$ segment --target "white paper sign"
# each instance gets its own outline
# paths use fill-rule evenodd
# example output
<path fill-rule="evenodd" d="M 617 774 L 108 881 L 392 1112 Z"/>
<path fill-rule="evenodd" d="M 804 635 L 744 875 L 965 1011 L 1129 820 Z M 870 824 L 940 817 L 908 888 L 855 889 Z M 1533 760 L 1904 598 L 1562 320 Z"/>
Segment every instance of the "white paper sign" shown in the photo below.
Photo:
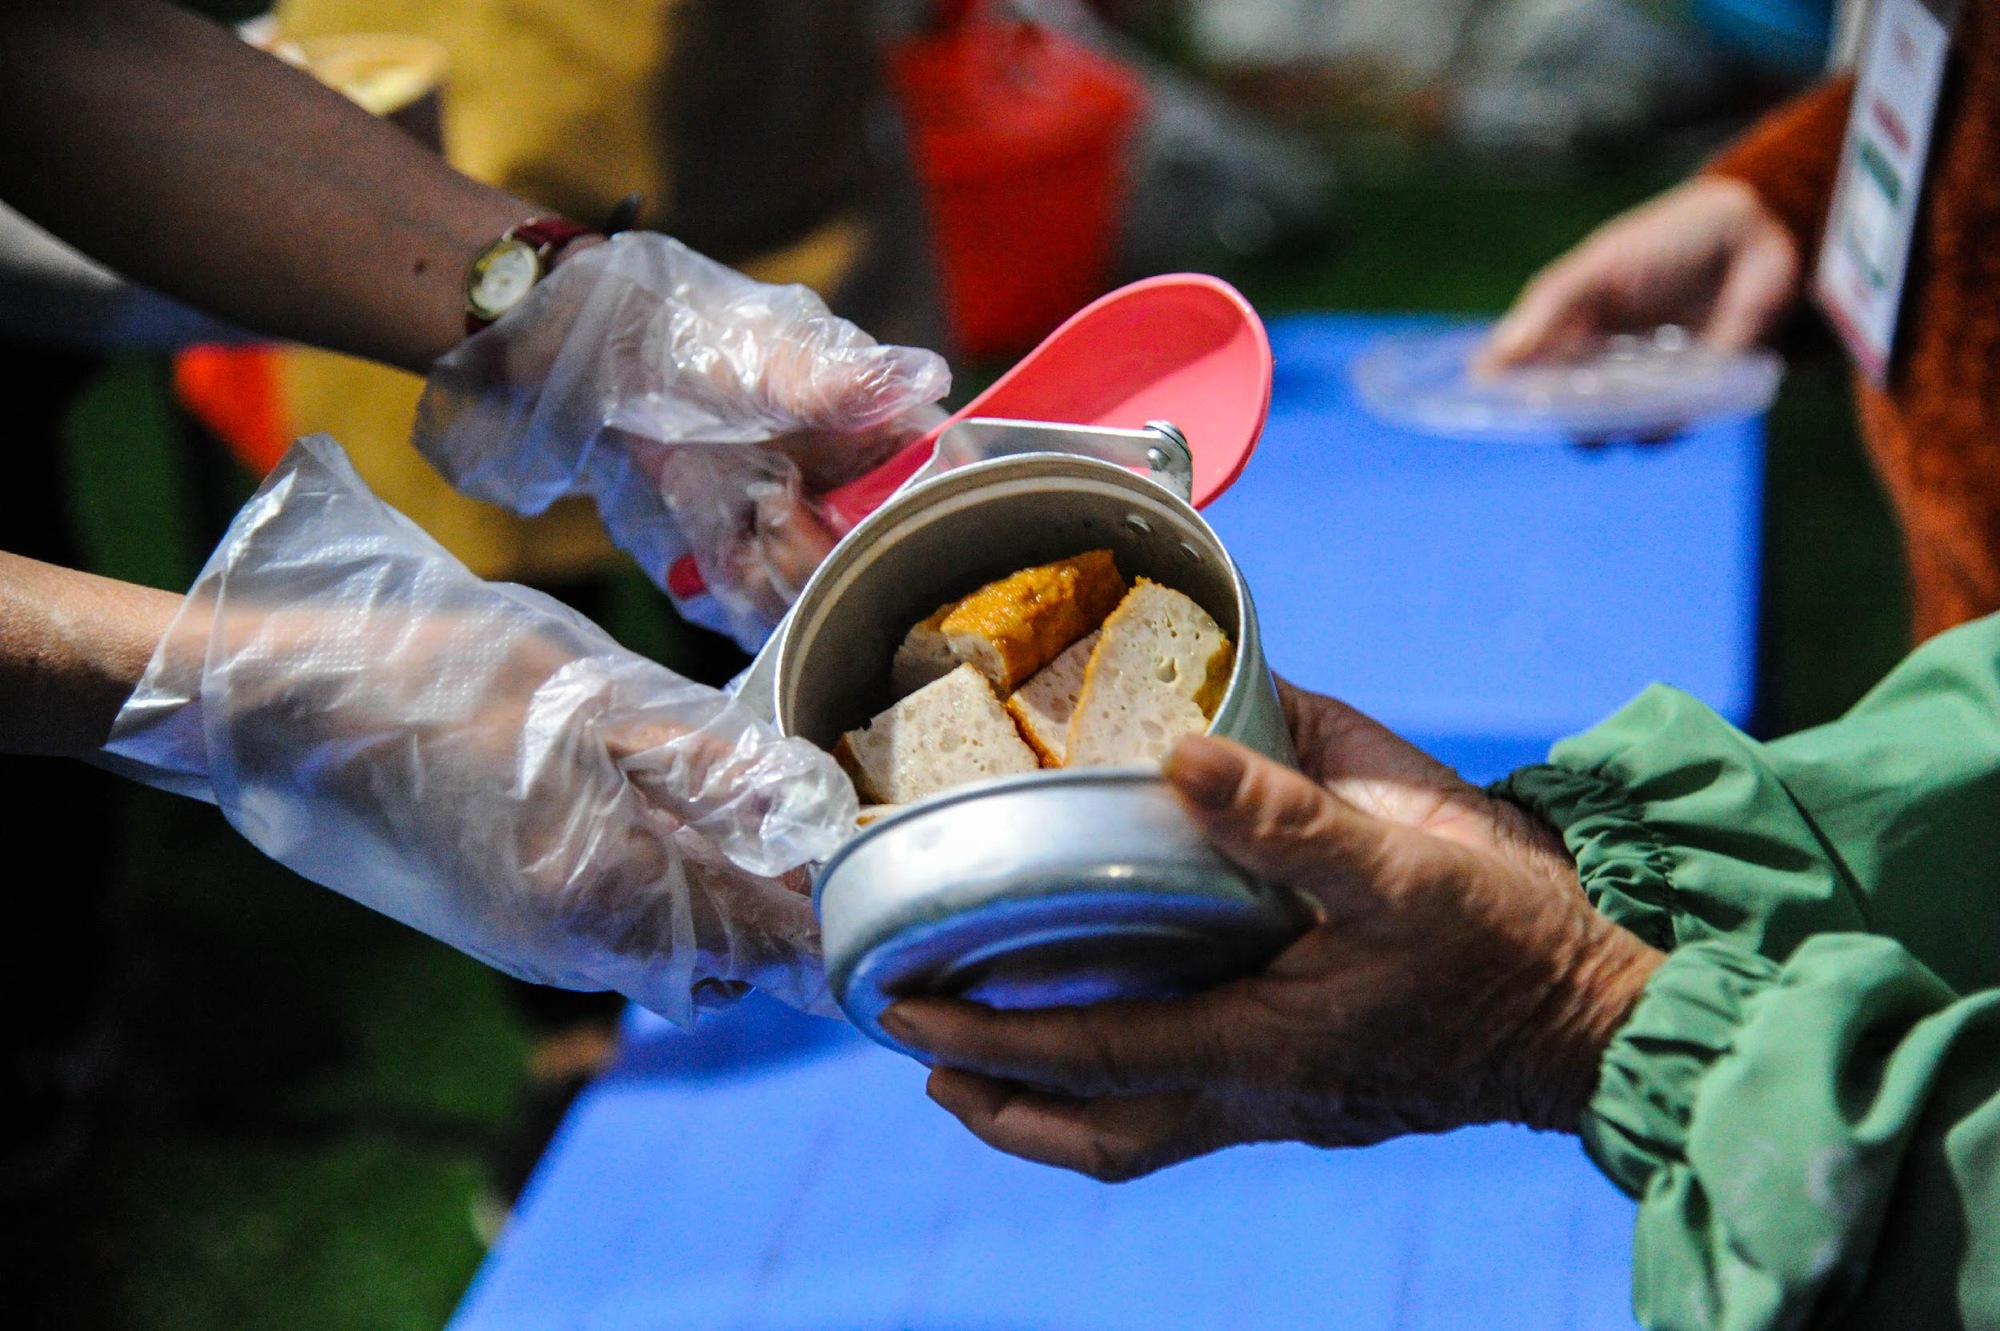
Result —
<path fill-rule="evenodd" d="M 1950 38 L 1948 26 L 1920 0 L 1877 0 L 1865 39 L 1840 167 L 1815 279 L 1815 294 L 1847 344 L 1860 370 L 1878 384 L 1887 376 Z"/>

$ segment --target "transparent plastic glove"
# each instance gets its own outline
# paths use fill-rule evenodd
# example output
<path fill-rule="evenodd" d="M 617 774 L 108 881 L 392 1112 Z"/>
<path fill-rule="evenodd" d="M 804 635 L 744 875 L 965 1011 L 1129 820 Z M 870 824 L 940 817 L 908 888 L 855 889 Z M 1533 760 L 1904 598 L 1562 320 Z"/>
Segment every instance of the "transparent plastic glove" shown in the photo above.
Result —
<path fill-rule="evenodd" d="M 419 410 L 414 443 L 453 484 L 468 494 L 532 515 L 574 492 L 592 495 L 610 534 L 664 588 L 672 562 L 691 551 L 732 635 L 752 649 L 766 636 L 834 540 L 807 499 L 858 475 L 943 418 L 933 404 L 950 387 L 946 363 L 932 351 L 879 345 L 804 287 L 763 285 L 655 233 L 625 233 L 569 258 L 516 309 L 436 363 Z"/>
<path fill-rule="evenodd" d="M 195 584 L 106 745 L 106 764 L 163 787 L 212 799 L 252 844 L 299 873 L 525 979 L 576 989 L 614 989 L 685 1025 L 699 1004 L 759 986 L 801 1007 L 830 1012 L 819 964 L 817 931 L 799 866 L 829 854 L 854 827 L 855 794 L 835 762 L 804 741 L 780 739 L 733 700 L 621 648 L 592 623 L 528 588 L 482 582 L 364 487 L 335 443 L 323 436 L 300 441 L 239 515 Z"/>

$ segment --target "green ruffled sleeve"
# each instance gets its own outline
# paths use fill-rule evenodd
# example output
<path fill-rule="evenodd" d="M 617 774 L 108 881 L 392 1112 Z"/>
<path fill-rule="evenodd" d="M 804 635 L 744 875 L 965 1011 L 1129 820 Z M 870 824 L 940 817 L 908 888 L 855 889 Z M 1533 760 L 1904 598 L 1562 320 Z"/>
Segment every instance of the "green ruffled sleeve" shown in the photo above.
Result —
<path fill-rule="evenodd" d="M 1948 633 L 1919 650 L 1841 721 L 1771 744 L 1755 743 L 1683 693 L 1654 687 L 1602 725 L 1556 747 L 1548 764 L 1515 773 L 1500 789 L 1562 829 L 1595 905 L 1670 955 L 1610 1048 L 1582 1132 L 1593 1159 L 1641 1203 L 1634 1247 L 1634 1304 L 1644 1325 L 1662 1328 L 2000 1326 L 2000 616 Z"/>
<path fill-rule="evenodd" d="M 1846 929 L 1892 936 L 1962 992 L 2000 984 L 2000 616 L 1991 616 L 1936 638 L 1914 653 L 1841 720 L 1769 744 L 1752 741 L 1685 693 L 1655 685 L 1599 726 L 1556 745 L 1548 764 L 1519 770 L 1498 788 L 1563 830 L 1591 898 L 1604 912 L 1658 947 L 1725 937 L 1780 960 L 1813 934 Z"/>
<path fill-rule="evenodd" d="M 1601 1084 L 1583 1124 L 1585 1147 L 1613 1179 L 1642 1200 L 1634 1240 L 1634 1304 L 1642 1325 L 1674 1331 L 1743 1331 L 1802 1326 L 1938 1328 L 2000 1325 L 2000 991 L 1960 998 L 1894 941 L 1864 934 L 1827 934 L 1807 941 L 1783 966 L 1725 941 L 1691 944 L 1672 953 L 1606 1054 Z"/>

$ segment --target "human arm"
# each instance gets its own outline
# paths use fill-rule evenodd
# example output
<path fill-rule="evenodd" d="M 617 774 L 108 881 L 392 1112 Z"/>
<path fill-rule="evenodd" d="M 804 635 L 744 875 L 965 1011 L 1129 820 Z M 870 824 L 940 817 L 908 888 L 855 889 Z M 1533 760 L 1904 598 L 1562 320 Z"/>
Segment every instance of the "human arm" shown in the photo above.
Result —
<path fill-rule="evenodd" d="M 698 622 L 731 632 L 750 651 L 760 645 L 836 538 L 812 505 L 812 497 L 856 475 L 944 418 L 934 403 L 951 381 L 943 360 L 930 351 L 878 344 L 804 287 L 761 284 L 658 234 L 627 232 L 568 261 L 505 318 L 439 360 L 420 404 L 413 442 L 442 473 L 467 494 L 532 515 L 566 493 L 589 493 L 615 541 Z M 683 602 L 668 570 L 691 552 L 722 614 Z"/>
<path fill-rule="evenodd" d="M 1879 1326 L 1981 1324 L 2000 1308 L 1991 1243 L 1999 1231 L 2000 1043 L 1996 1043 L 2000 905 L 2000 621 L 1988 618 L 1926 643 L 1842 720 L 1765 745 L 1750 741 L 1686 695 L 1658 688 L 1506 783 L 1511 796 L 1562 829 L 1599 908 L 1673 953 L 1610 1050 L 1583 1137 L 1600 1164 L 1642 1203 L 1635 1243 L 1635 1300 L 1647 1326 Z"/>
<path fill-rule="evenodd" d="M 116 715 L 133 690 L 181 601 L 173 594 L 63 568 L 0 551 L 0 752 L 79 757 L 100 748 Z"/>
<path fill-rule="evenodd" d="M 470 180 L 400 130 L 210 21 L 159 0 L 9 0 L 0 14 L 0 197 L 94 257 L 130 276 L 251 329 L 423 371 L 464 336 L 463 283 L 470 260 L 505 230 L 538 211 L 513 195 Z"/>
<path fill-rule="evenodd" d="M 1495 330 L 1478 364 L 1486 372 L 1584 353 L 1606 336 L 1678 323 L 1720 349 L 1748 348 L 1772 335 L 1798 302 L 1830 201 L 1852 81 L 1836 77 L 1767 116 L 1686 183 L 1604 224 L 1532 278 Z"/>
<path fill-rule="evenodd" d="M 708 619 L 754 647 L 833 543 L 809 498 L 848 479 L 933 424 L 950 375 L 934 353 L 879 345 L 802 288 L 760 285 L 653 233 L 627 234 L 615 262 L 591 257 L 588 237 L 559 251 L 556 271 L 493 328 L 466 342 L 463 289 L 468 266 L 485 247 L 538 209 L 459 174 L 408 136 L 214 24 L 158 0 L 0 1 L 0 197 L 110 265 L 203 308 L 258 330 L 434 374 L 416 443 L 452 482 L 473 495 L 532 514 L 569 492 L 593 496 L 613 536 L 664 586 L 674 558 L 692 551 L 727 614 Z"/>
<path fill-rule="evenodd" d="M 1303 772 L 1293 772 L 1226 741 L 1191 739 L 1177 748 L 1166 773 L 1198 827 L 1249 871 L 1301 893 L 1323 918 L 1264 972 L 1185 1000 L 997 1013 L 950 999 L 905 1000 L 882 1019 L 897 1038 L 936 1057 L 931 1094 L 991 1144 L 1027 1157 L 1118 1180 L 1239 1142 L 1294 1139 L 1335 1147 L 1501 1119 L 1572 1129 L 1594 1083 L 1598 1058 L 1659 956 L 1588 907 L 1561 844 L 1517 810 L 1472 787 L 1342 704 L 1290 689 L 1282 690 Z"/>
<path fill-rule="evenodd" d="M 2000 1223 L 2000 949 L 2000 616 L 1944 635 L 1918 651 L 1841 721 L 1767 745 L 1750 740 L 1686 695 L 1659 687 L 1500 786 L 1505 806 L 1484 805 L 1468 786 L 1446 797 L 1468 821 L 1560 831 L 1583 889 L 1600 913 L 1667 955 L 1607 1043 L 1575 1128 L 1601 1167 L 1641 1202 L 1634 1248 L 1634 1300 L 1643 1324 L 1656 1328 L 1977 1325 L 2000 1312 L 2000 1268 L 1991 1251 Z M 1017 1086 L 944 1072 L 933 1082 L 940 1099 L 995 1144 L 1071 1164 L 1118 1160 L 1163 1138 L 1124 1096 L 1041 1107 Z M 1021 1048 L 1021 1032 L 1047 1037 L 1051 1027 L 949 1005 L 902 1037 L 974 1065 L 995 1055 L 1127 1060 L 1125 1013 L 1061 1014 L 1059 1039 Z M 1270 1064 L 1296 1093 L 1301 1124 L 1340 1108 L 1298 1070 L 1353 1062 L 1354 1048 L 1316 1049 L 1328 1026 L 1300 1020 Z M 1178 1024 L 1135 1025 L 1168 1059 L 1194 1063 L 1229 1045 L 1190 1003 Z M 1353 805 L 1372 807 L 1350 773 L 1383 764 L 1347 745 L 1349 776 L 1331 786 Z M 1425 954 L 1422 964 L 1463 971 L 1463 951 L 1447 936 Z M 1426 1019 L 1448 1033 L 1464 1023 L 1464 1011 L 1440 1002 Z M 1554 871 L 1547 846 L 1516 832 L 1513 841 Z M 1042 1067 L 1018 1061 L 1006 1070 L 1042 1079 Z M 1244 1074 L 1228 1068 L 1212 1085 L 1224 1090 Z M 1391 1027 L 1383 1042 L 1406 1046 L 1409 1032 Z"/>
<path fill-rule="evenodd" d="M 363 487 L 334 443 L 322 436 L 300 442 L 238 515 L 169 625 L 98 761 L 149 783 L 209 800 L 258 848 L 306 877 L 524 978 L 571 988 L 614 989 L 685 1024 L 701 1003 L 754 984 L 802 1006 L 824 1006 L 818 936 L 799 867 L 830 852 L 853 830 L 855 795 L 835 763 L 805 741 L 780 739 L 731 698 L 625 650 L 583 618 L 529 588 L 482 582 Z"/>

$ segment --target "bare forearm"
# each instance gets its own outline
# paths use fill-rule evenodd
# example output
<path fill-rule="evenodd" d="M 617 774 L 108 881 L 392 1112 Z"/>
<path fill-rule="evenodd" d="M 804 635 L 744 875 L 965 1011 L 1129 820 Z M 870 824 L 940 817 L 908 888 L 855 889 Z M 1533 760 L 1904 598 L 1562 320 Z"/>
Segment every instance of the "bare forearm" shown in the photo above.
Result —
<path fill-rule="evenodd" d="M 521 200 L 463 177 L 405 134 L 216 25 L 157 0 L 63 0 L 30 4 L 0 2 L 0 196 L 106 264 L 249 328 L 421 370 L 462 336 L 462 281 L 466 266 L 486 243 L 535 211 Z"/>
<path fill-rule="evenodd" d="M 80 756 L 101 747 L 121 706 L 132 692 L 181 602 L 176 595 L 0 553 L 0 752 Z"/>

